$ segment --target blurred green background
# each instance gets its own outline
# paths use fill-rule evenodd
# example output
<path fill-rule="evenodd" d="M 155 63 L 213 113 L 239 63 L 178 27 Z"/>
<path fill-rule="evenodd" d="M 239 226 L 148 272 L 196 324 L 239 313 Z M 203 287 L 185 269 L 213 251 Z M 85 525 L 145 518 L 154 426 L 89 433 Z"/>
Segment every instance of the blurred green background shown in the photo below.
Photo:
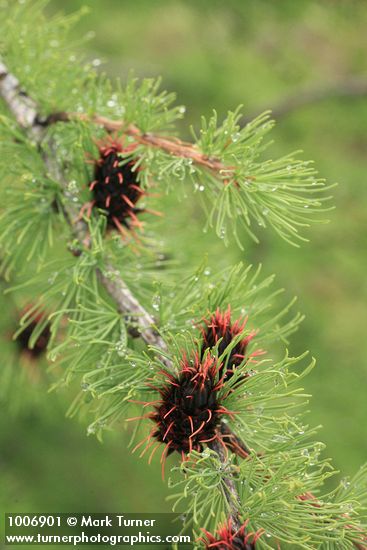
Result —
<path fill-rule="evenodd" d="M 96 33 L 80 52 L 90 59 L 101 59 L 108 74 L 125 80 L 132 69 L 138 77 L 162 75 L 164 88 L 177 92 L 179 102 L 187 106 L 186 117 L 181 129 L 182 138 L 189 138 L 189 125 L 198 123 L 201 114 L 209 115 L 214 107 L 221 116 L 241 103 L 246 117 L 288 102 L 305 89 L 339 88 L 355 77 L 367 77 L 367 5 L 366 1 L 222 0 L 51 0 L 48 10 L 70 12 L 84 5 L 90 6 L 90 12 L 75 28 L 75 36 Z M 330 212 L 330 224 L 316 226 L 309 232 L 310 242 L 300 249 L 292 248 L 267 230 L 260 230 L 261 245 L 248 244 L 244 253 L 234 247 L 226 250 L 214 235 L 200 233 L 204 218 L 195 202 L 186 201 L 178 210 L 170 198 L 162 209 L 168 213 L 161 229 L 176 257 L 198 263 L 206 251 L 213 268 L 243 259 L 247 262 L 263 262 L 265 274 L 276 273 L 278 285 L 285 288 L 287 297 L 297 294 L 299 308 L 307 317 L 291 343 L 291 352 L 296 353 L 308 348 L 318 361 L 318 366 L 303 383 L 311 394 L 309 422 L 314 425 L 323 424 L 318 437 L 327 444 L 327 453 L 344 475 L 352 474 L 367 457 L 366 391 L 367 385 L 367 180 L 367 95 L 359 97 L 329 98 L 303 106 L 279 117 L 274 133 L 272 155 L 281 155 L 302 148 L 305 157 L 314 159 L 320 174 L 330 182 L 340 182 L 334 193 L 335 211 Z M 103 444 L 85 435 L 85 426 L 65 418 L 66 396 L 46 395 L 42 388 L 42 397 L 22 407 L 18 415 L 9 417 L 5 410 L 0 415 L 1 508 L 8 511 L 153 511 L 169 509 L 164 499 L 168 491 L 161 481 L 158 466 L 149 466 L 126 449 L 126 442 L 121 432 L 107 435 Z"/>

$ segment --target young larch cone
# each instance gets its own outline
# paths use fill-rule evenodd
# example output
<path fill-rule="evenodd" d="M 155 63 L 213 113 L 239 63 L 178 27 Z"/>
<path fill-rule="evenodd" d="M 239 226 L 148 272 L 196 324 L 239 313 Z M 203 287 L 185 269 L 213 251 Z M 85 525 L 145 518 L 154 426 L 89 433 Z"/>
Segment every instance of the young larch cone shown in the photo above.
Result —
<path fill-rule="evenodd" d="M 177 451 L 183 454 L 187 454 L 193 450 L 202 451 L 203 445 L 217 438 L 216 429 L 221 414 L 231 414 L 220 404 L 218 393 L 224 383 L 218 376 L 219 367 L 216 360 L 208 355 L 203 361 L 196 353 L 193 362 L 184 357 L 180 373 L 176 376 L 167 372 L 163 372 L 167 382 L 162 388 L 158 388 L 161 398 L 160 403 L 155 406 L 155 410 L 149 417 L 157 424 L 152 436 L 167 445 L 167 454 Z"/>
<path fill-rule="evenodd" d="M 256 550 L 256 542 L 264 532 L 263 528 L 255 533 L 245 531 L 249 521 L 248 519 L 236 532 L 232 527 L 232 523 L 230 519 L 228 522 L 221 526 L 215 534 L 212 534 L 205 530 L 203 531 L 206 537 L 200 540 L 204 543 L 206 549 L 221 550 Z"/>
<path fill-rule="evenodd" d="M 137 149 L 135 144 L 124 146 L 120 141 L 110 138 L 103 142 L 99 143 L 99 157 L 95 162 L 94 180 L 90 183 L 89 188 L 92 192 L 94 198 L 90 204 L 93 208 L 99 208 L 106 212 L 108 226 L 117 228 L 122 234 L 126 235 L 126 228 L 140 227 L 142 224 L 136 215 L 146 210 L 136 207 L 137 203 L 145 193 L 141 187 L 138 176 L 140 168 L 134 168 L 136 161 L 126 159 Z"/>
<path fill-rule="evenodd" d="M 193 359 L 183 358 L 180 371 L 176 374 L 165 371 L 160 371 L 164 381 L 160 387 L 150 386 L 160 393 L 160 399 L 151 403 L 144 403 L 144 406 L 154 405 L 154 411 L 147 415 L 155 424 L 148 437 L 137 445 L 134 450 L 141 446 L 148 438 L 149 442 L 142 454 L 156 442 L 156 446 L 151 454 L 149 462 L 161 442 L 165 444 L 161 459 L 163 467 L 165 458 L 175 451 L 179 452 L 184 460 L 187 454 L 194 450 L 201 452 L 205 445 L 217 439 L 226 450 L 231 448 L 226 442 L 226 438 L 222 438 L 221 431 L 217 429 L 221 419 L 226 415 L 233 416 L 233 412 L 229 411 L 221 402 L 224 398 L 219 392 L 223 386 L 223 379 L 219 377 L 219 366 L 216 359 L 208 355 L 203 361 L 197 352 Z"/>
<path fill-rule="evenodd" d="M 215 348 L 219 341 L 218 350 L 218 356 L 222 355 L 226 349 L 245 329 L 247 322 L 247 318 L 237 320 L 234 322 L 231 321 L 231 310 L 229 305 L 227 310 L 223 312 L 218 308 L 213 314 L 203 320 L 204 326 L 201 327 L 203 338 L 201 353 L 202 358 L 207 349 Z M 248 354 L 248 346 L 250 342 L 256 334 L 256 330 L 252 330 L 245 337 L 241 339 L 234 345 L 230 351 L 225 372 L 223 372 L 224 366 L 220 368 L 219 376 L 224 376 L 225 379 L 229 379 L 233 374 L 236 368 L 251 358 L 264 353 L 261 349 Z"/>

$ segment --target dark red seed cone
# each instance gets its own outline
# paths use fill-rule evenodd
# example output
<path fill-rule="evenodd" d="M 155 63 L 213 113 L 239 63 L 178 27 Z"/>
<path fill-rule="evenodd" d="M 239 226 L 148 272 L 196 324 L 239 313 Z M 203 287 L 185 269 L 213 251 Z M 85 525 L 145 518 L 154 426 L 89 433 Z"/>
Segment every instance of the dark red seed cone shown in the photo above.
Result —
<path fill-rule="evenodd" d="M 46 351 L 50 338 L 51 332 L 49 323 L 46 324 L 32 348 L 29 347 L 32 334 L 40 322 L 44 321 L 45 314 L 41 311 L 35 313 L 32 320 L 28 326 L 17 336 L 16 341 L 20 349 L 33 359 L 37 359 Z M 31 306 L 27 306 L 23 311 L 20 317 L 22 317 L 29 310 Z"/>
<path fill-rule="evenodd" d="M 201 328 L 203 338 L 203 342 L 201 352 L 201 357 L 203 357 L 207 349 L 215 347 L 220 340 L 218 347 L 218 356 L 220 356 L 237 336 L 242 333 L 247 323 L 247 318 L 238 320 L 232 323 L 230 305 L 224 313 L 218 309 L 208 318 L 203 320 L 205 326 Z M 247 336 L 237 342 L 231 350 L 228 358 L 226 371 L 223 373 L 223 366 L 219 373 L 223 377 L 228 380 L 233 374 L 236 368 L 252 357 L 259 355 L 264 352 L 258 350 L 249 354 L 247 349 L 250 342 L 256 334 L 256 331 L 251 331 Z"/>
<path fill-rule="evenodd" d="M 130 228 L 133 226 L 140 226 L 141 222 L 137 218 L 138 213 L 144 211 L 136 206 L 139 200 L 145 193 L 141 188 L 138 176 L 139 169 L 134 169 L 135 161 L 129 160 L 128 162 L 125 157 L 136 149 L 136 145 L 123 146 L 121 142 L 111 139 L 99 145 L 99 151 L 100 155 L 95 164 L 94 179 L 89 186 L 93 194 L 92 206 L 106 211 L 108 226 L 117 228 L 123 232 L 123 227 Z"/>
<path fill-rule="evenodd" d="M 167 455 L 175 451 L 185 455 L 193 450 L 202 451 L 205 444 L 220 437 L 216 429 L 220 419 L 225 414 L 233 414 L 222 406 L 221 406 L 218 393 L 223 384 L 218 374 L 219 368 L 216 360 L 209 355 L 202 361 L 197 353 L 191 362 L 185 357 L 182 362 L 180 374 L 176 375 L 163 371 L 166 382 L 159 390 L 161 398 L 158 405 L 154 406 L 155 410 L 149 416 L 156 426 L 151 436 L 167 445 Z"/>
<path fill-rule="evenodd" d="M 203 530 L 205 538 L 200 540 L 204 543 L 206 549 L 219 550 L 256 550 L 256 542 L 263 533 L 262 529 L 255 533 L 246 531 L 248 520 L 244 523 L 238 531 L 235 531 L 232 527 L 231 519 L 228 522 L 219 528 L 216 534 L 212 534 L 205 530 Z"/>

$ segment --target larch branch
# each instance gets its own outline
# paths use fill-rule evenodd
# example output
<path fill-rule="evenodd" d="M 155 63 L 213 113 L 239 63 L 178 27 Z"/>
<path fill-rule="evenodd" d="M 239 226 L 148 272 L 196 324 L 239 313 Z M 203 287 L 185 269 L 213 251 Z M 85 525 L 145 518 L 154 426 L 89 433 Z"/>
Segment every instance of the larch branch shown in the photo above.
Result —
<path fill-rule="evenodd" d="M 121 132 L 134 138 L 137 143 L 159 149 L 173 156 L 190 159 L 193 163 L 203 167 L 215 173 L 224 179 L 233 170 L 233 167 L 224 165 L 218 158 L 206 155 L 199 150 L 195 144 L 170 137 L 164 137 L 150 132 L 144 133 L 134 124 L 127 124 L 122 120 L 113 120 L 96 114 L 91 116 L 83 113 L 77 113 L 60 112 L 49 115 L 43 122 L 44 126 L 58 122 L 67 122 L 75 120 L 90 122 L 103 127 L 108 132 Z M 251 179 L 250 175 L 247 179 Z"/>
<path fill-rule="evenodd" d="M 115 267 L 106 260 L 104 272 L 97 268 L 97 275 L 101 283 L 113 300 L 119 312 L 131 323 L 138 327 L 139 335 L 148 345 L 152 345 L 164 352 L 160 359 L 168 369 L 173 369 L 173 364 L 165 355 L 167 345 L 156 328 L 154 319 L 143 307 L 133 295 Z M 45 120 L 39 115 L 36 103 L 23 91 L 17 78 L 9 72 L 6 66 L 0 62 L 0 93 L 21 128 L 25 130 L 40 145 L 44 137 Z M 52 155 L 43 154 L 46 167 L 51 176 L 59 182 L 63 192 L 64 200 L 64 212 L 75 236 L 81 248 L 88 238 L 88 228 L 85 222 L 79 218 L 79 208 L 73 197 L 66 180 L 58 166 L 56 152 Z M 240 524 L 239 516 L 240 500 L 233 481 L 230 476 L 224 476 L 224 492 L 228 505 L 233 525 L 239 528 Z M 189 150 L 189 145 L 161 138 L 160 146 L 172 151 Z M 212 448 L 216 451 L 221 462 L 225 465 L 226 459 L 220 445 L 213 444 Z M 157 142 L 154 136 L 147 134 L 139 134 L 142 141 L 147 140 L 153 145 Z M 133 133 L 137 131 L 131 124 L 129 129 Z M 48 142 L 49 147 L 52 151 L 52 143 Z"/>

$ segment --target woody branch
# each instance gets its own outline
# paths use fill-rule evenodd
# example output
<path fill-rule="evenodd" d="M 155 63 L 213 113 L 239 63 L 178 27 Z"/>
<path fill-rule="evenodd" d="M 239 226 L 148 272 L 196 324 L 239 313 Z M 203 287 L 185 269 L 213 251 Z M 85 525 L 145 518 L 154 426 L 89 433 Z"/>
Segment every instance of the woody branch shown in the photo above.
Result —
<path fill-rule="evenodd" d="M 113 120 L 96 114 L 91 116 L 83 113 L 77 113 L 60 112 L 52 114 L 42 121 L 43 126 L 59 122 L 67 122 L 77 120 L 90 122 L 102 127 L 108 132 L 114 132 L 119 131 L 129 136 L 133 137 L 136 142 L 146 146 L 159 149 L 173 156 L 190 159 L 195 164 L 201 166 L 214 173 L 226 180 L 231 172 L 233 172 L 233 167 L 224 164 L 216 157 L 206 155 L 199 150 L 195 144 L 170 137 L 165 137 L 152 133 L 144 133 L 134 124 L 127 124 L 122 120 Z M 251 180 L 253 176 L 246 176 L 246 179 Z"/>
<path fill-rule="evenodd" d="M 142 306 L 133 295 L 116 269 L 110 262 L 106 261 L 104 272 L 97 268 L 97 275 L 101 283 L 113 300 L 120 314 L 137 328 L 140 336 L 146 344 L 153 345 L 164 353 L 168 351 L 166 344 L 155 327 L 155 322 L 153 318 Z M 27 131 L 30 137 L 40 145 L 44 137 L 44 129 L 47 124 L 60 120 L 69 121 L 72 116 L 65 113 L 44 119 L 40 116 L 36 102 L 23 91 L 17 78 L 9 72 L 6 66 L 0 61 L 0 93 L 21 128 Z M 60 183 L 64 198 L 64 213 L 80 246 L 85 245 L 89 238 L 87 225 L 83 220 L 78 219 L 79 209 L 78 204 L 73 200 L 65 178 L 57 164 L 56 153 L 52 155 L 43 155 L 46 167 L 51 176 Z M 221 170 L 224 166 L 216 159 L 211 159 L 203 155 L 192 145 L 181 142 L 158 137 L 151 134 L 141 134 L 135 126 L 129 125 L 126 132 L 133 136 L 137 141 L 159 147 L 178 156 L 185 156 L 194 159 L 212 170 Z M 226 476 L 223 480 L 224 485 L 223 492 L 227 501 L 233 526 L 237 531 L 241 526 L 239 518 L 240 500 L 234 483 L 230 476 Z M 112 131 L 123 127 L 123 123 L 110 121 L 101 117 L 94 117 L 92 121 L 104 125 L 107 131 Z M 219 459 L 225 466 L 226 457 L 218 441 L 213 441 L 210 446 L 217 454 Z M 172 362 L 162 354 L 160 359 L 169 370 L 173 368 Z M 78 114 L 78 119 L 91 120 L 86 116 Z M 52 145 L 51 141 L 49 147 L 52 152 Z"/>

